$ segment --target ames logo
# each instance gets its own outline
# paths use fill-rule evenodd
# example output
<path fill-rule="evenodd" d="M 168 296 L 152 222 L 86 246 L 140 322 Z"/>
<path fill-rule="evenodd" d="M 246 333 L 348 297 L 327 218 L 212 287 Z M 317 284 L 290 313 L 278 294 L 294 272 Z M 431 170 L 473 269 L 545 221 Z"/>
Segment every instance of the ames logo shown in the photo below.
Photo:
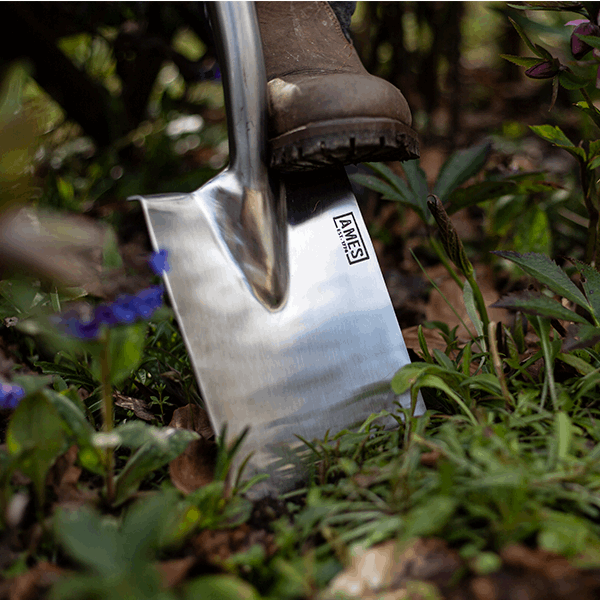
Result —
<path fill-rule="evenodd" d="M 353 264 L 370 259 L 361 234 L 359 230 L 353 212 L 348 213 L 333 218 L 339 237 L 349 263 Z"/>

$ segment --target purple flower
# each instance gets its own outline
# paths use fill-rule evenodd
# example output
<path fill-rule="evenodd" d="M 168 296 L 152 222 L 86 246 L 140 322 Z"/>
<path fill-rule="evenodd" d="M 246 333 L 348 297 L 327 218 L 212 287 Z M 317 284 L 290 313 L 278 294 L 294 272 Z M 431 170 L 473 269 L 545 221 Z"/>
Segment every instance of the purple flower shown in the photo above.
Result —
<path fill-rule="evenodd" d="M 600 37 L 600 27 L 588 21 L 586 21 L 577 25 L 572 34 L 570 39 L 571 51 L 575 59 L 578 60 L 582 59 L 585 55 L 593 49 L 590 45 L 579 38 L 579 35 L 584 35 L 589 36 Z"/>
<path fill-rule="evenodd" d="M 149 318 L 162 304 L 162 299 L 164 291 L 162 286 L 153 286 L 153 287 L 143 290 L 136 295 L 136 305 L 139 316 L 144 319 Z"/>
<path fill-rule="evenodd" d="M 169 271 L 170 269 L 167 258 L 168 258 L 168 254 L 167 250 L 162 249 L 157 252 L 154 252 L 151 256 L 149 260 L 149 265 L 153 272 L 157 275 L 162 275 L 163 271 Z"/>
<path fill-rule="evenodd" d="M 121 324 L 129 324 L 139 320 L 147 320 L 162 304 L 164 290 L 162 286 L 153 286 L 141 291 L 136 295 L 125 295 L 121 296 L 111 303 L 104 303 L 97 306 L 92 320 L 81 320 L 73 310 L 54 319 L 58 326 L 68 335 L 82 339 L 98 339 L 101 327 L 106 326 L 110 327 Z"/>
<path fill-rule="evenodd" d="M 14 409 L 22 398 L 25 396 L 25 391 L 20 386 L 3 383 L 0 383 L 0 409 Z"/>
<path fill-rule="evenodd" d="M 98 324 L 95 319 L 89 320 L 80 319 L 75 311 L 69 311 L 61 316 L 53 319 L 56 324 L 68 335 L 83 339 L 93 339 L 97 337 L 99 332 Z"/>
<path fill-rule="evenodd" d="M 549 79 L 557 75 L 560 69 L 560 63 L 557 58 L 540 62 L 526 70 L 525 75 L 533 79 Z"/>

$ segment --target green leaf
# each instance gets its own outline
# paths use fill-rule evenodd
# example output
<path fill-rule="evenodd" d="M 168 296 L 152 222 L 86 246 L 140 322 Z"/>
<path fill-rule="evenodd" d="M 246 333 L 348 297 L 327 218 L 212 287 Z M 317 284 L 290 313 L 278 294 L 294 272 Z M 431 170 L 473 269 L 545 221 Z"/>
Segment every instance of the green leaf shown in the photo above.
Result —
<path fill-rule="evenodd" d="M 501 54 L 500 57 L 506 60 L 519 66 L 523 66 L 524 67 L 529 68 L 539 63 L 540 61 L 539 57 L 523 57 L 505 54 Z"/>
<path fill-rule="evenodd" d="M 18 458 L 19 462 L 19 469 L 33 481 L 39 501 L 43 506 L 46 476 L 54 461 L 68 448 L 63 422 L 55 408 L 42 392 L 38 392 L 24 398 L 17 407 L 9 423 L 6 439 L 7 446 L 10 454 Z"/>
<path fill-rule="evenodd" d="M 573 73 L 567 71 L 563 71 L 558 74 L 560 84 L 566 89 L 571 90 L 579 89 L 588 85 L 589 81 L 587 79 L 578 76 Z"/>
<path fill-rule="evenodd" d="M 503 308 L 517 310 L 525 313 L 532 314 L 544 317 L 588 324 L 585 318 L 566 308 L 558 301 L 541 294 L 536 294 L 526 290 L 505 296 L 490 306 L 497 308 Z"/>
<path fill-rule="evenodd" d="M 600 49 L 600 38 L 595 36 L 576 34 L 579 39 L 587 44 L 593 48 L 598 49 Z"/>
<path fill-rule="evenodd" d="M 228 575 L 204 575 L 188 584 L 185 588 L 184 596 L 185 600 L 197 600 L 202 598 L 213 600 L 261 600 L 258 592 L 248 583 L 236 577 Z"/>
<path fill-rule="evenodd" d="M 499 182 L 488 181 L 484 182 L 476 183 L 465 188 L 460 188 L 456 189 L 449 195 L 446 210 L 449 215 L 453 214 L 462 209 L 470 206 L 477 205 L 483 202 L 496 199 L 509 194 L 514 194 L 518 191 L 518 187 L 516 183 L 512 181 L 503 181 Z"/>
<path fill-rule="evenodd" d="M 59 509 L 55 519 L 55 534 L 70 555 L 83 565 L 98 573 L 103 574 L 107 577 L 117 577 L 130 567 L 122 550 L 122 545 L 117 526 L 117 522 L 113 519 L 100 516 L 97 512 L 85 506 L 75 510 Z"/>
<path fill-rule="evenodd" d="M 112 229 L 108 229 L 105 234 L 103 249 L 103 265 L 104 269 L 113 269 L 120 268 L 123 263 L 119 250 L 118 241 L 116 234 Z"/>
<path fill-rule="evenodd" d="M 551 240 L 550 236 L 551 230 L 549 223 L 547 211 L 536 206 L 531 210 L 527 211 L 521 218 L 516 220 L 514 236 L 514 246 L 518 252 L 536 252 L 546 254 L 550 254 L 551 250 Z"/>
<path fill-rule="evenodd" d="M 110 361 L 110 380 L 113 385 L 118 386 L 124 382 L 134 371 L 138 369 L 142 361 L 144 349 L 144 344 L 149 324 L 143 322 L 130 325 L 118 327 L 109 330 L 109 347 L 108 354 Z M 101 367 L 98 355 L 93 359 L 91 371 L 99 382 L 101 379 Z"/>
<path fill-rule="evenodd" d="M 86 418 L 84 413 L 78 405 L 64 393 L 58 393 L 51 390 L 45 390 L 45 394 L 55 408 L 73 437 L 79 449 L 79 460 L 82 466 L 93 473 L 104 475 L 106 469 L 103 455 L 93 444 L 93 439 L 95 432 L 92 426 Z"/>
<path fill-rule="evenodd" d="M 476 307 L 473 290 L 468 280 L 465 280 L 463 288 L 463 299 L 467 313 L 479 336 L 484 336 L 483 324 Z"/>
<path fill-rule="evenodd" d="M 411 204 L 411 201 L 405 195 L 377 177 L 358 173 L 350 176 L 350 179 L 354 182 L 367 188 L 382 194 L 384 199 L 394 201 Z"/>
<path fill-rule="evenodd" d="M 479 172 L 485 165 L 491 149 L 491 144 L 485 143 L 478 146 L 456 152 L 447 159 L 440 170 L 437 180 L 434 187 L 433 194 L 439 196 L 443 203 L 446 201 L 452 191 L 464 183 Z"/>
<path fill-rule="evenodd" d="M 598 110 L 594 106 L 590 106 L 586 101 L 581 101 L 574 104 L 591 118 L 596 125 L 596 126 L 600 127 L 600 114 Z"/>
<path fill-rule="evenodd" d="M 437 534 L 445 527 L 456 510 L 459 504 L 458 499 L 445 495 L 437 495 L 430 499 L 425 503 L 411 510 L 406 517 L 406 522 L 407 526 L 403 536 L 405 538 L 409 538 L 417 536 L 429 536 Z"/>
<path fill-rule="evenodd" d="M 510 17 L 508 17 L 511 23 L 521 38 L 527 46 L 532 52 L 538 56 L 542 57 L 538 48 L 531 41 L 525 32 L 522 26 L 517 22 Z"/>
<path fill-rule="evenodd" d="M 537 135 L 546 141 L 562 147 L 574 147 L 574 145 L 558 126 L 544 125 L 537 126 L 530 126 L 530 129 Z"/>
<path fill-rule="evenodd" d="M 592 159 L 588 165 L 588 169 L 595 169 L 599 167 L 600 167 L 600 156 L 596 156 L 596 157 Z"/>
<path fill-rule="evenodd" d="M 600 320 L 600 272 L 593 267 L 575 259 L 571 260 L 582 277 L 582 283 L 585 295 L 590 305 L 592 314 L 593 314 L 597 321 Z"/>
<path fill-rule="evenodd" d="M 590 347 L 596 344 L 600 341 L 600 327 L 597 327 L 588 323 L 569 327 L 567 336 L 565 337 L 562 348 L 564 352 L 568 352 L 577 349 Z"/>
<path fill-rule="evenodd" d="M 403 163 L 402 167 L 406 175 L 408 183 L 413 193 L 413 196 L 423 215 L 428 215 L 427 205 L 428 187 L 426 176 L 420 165 L 419 160 L 411 160 Z"/>
<path fill-rule="evenodd" d="M 132 494 L 136 492 L 143 479 L 152 472 L 170 462 L 183 453 L 191 441 L 200 438 L 196 432 L 189 430 L 178 429 L 170 428 L 151 428 L 152 439 L 141 446 L 128 461 L 123 469 L 115 479 L 115 496 L 114 505 L 116 506 L 127 500 Z"/>
<path fill-rule="evenodd" d="M 596 371 L 596 369 L 586 361 L 572 353 L 560 353 L 557 357 L 558 359 L 576 369 L 580 374 L 584 375 L 588 375 Z M 600 336 L 600 329 L 598 329 L 598 333 Z"/>
<path fill-rule="evenodd" d="M 597 156 L 595 155 L 600 155 L 600 140 L 593 140 L 589 142 L 589 153 L 590 157 Z"/>
<path fill-rule="evenodd" d="M 516 264 L 527 273 L 556 293 L 586 309 L 591 310 L 590 305 L 577 287 L 557 264 L 547 256 L 536 253 L 532 253 L 520 254 L 516 252 L 504 251 L 493 251 L 492 253 L 502 257 Z"/>
<path fill-rule="evenodd" d="M 563 412 L 559 412 L 555 415 L 554 424 L 554 433 L 556 444 L 556 456 L 558 460 L 565 460 L 568 455 L 573 435 L 573 429 L 571 421 L 568 415 Z"/>
<path fill-rule="evenodd" d="M 430 374 L 441 377 L 449 375 L 461 379 L 463 378 L 462 374 L 457 371 L 453 365 L 448 368 L 434 364 L 417 362 L 415 363 L 410 363 L 402 367 L 393 377 L 391 383 L 391 387 L 395 394 L 400 395 L 409 390 L 422 376 Z"/>

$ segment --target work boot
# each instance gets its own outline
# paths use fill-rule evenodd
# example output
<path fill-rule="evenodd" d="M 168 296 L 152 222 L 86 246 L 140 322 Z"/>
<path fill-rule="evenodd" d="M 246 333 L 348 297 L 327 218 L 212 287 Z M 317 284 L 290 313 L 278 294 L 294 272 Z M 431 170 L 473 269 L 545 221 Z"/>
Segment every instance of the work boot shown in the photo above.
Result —
<path fill-rule="evenodd" d="M 412 119 L 408 104 L 401 92 L 387 81 L 369 74 L 362 64 L 351 42 L 346 39 L 336 15 L 327 2 L 315 1 L 256 2 L 268 83 L 270 165 L 282 171 L 296 171 L 368 161 L 408 160 L 419 156 L 417 134 L 410 128 Z"/>

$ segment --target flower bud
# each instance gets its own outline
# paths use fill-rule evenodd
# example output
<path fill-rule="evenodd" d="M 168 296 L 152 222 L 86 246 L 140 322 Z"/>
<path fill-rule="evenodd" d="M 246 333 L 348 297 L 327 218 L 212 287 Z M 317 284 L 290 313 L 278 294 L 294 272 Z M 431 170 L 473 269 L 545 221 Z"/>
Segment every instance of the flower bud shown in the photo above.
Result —
<path fill-rule="evenodd" d="M 529 68 L 525 71 L 525 75 L 533 79 L 549 79 L 558 74 L 560 67 L 560 63 L 557 58 L 550 60 L 543 61 Z"/>
<path fill-rule="evenodd" d="M 591 46 L 579 38 L 577 34 L 600 37 L 600 27 L 590 22 L 586 22 L 577 26 L 572 33 L 570 41 L 571 47 L 571 51 L 575 59 L 579 60 L 585 56 L 588 52 L 592 50 Z"/>

